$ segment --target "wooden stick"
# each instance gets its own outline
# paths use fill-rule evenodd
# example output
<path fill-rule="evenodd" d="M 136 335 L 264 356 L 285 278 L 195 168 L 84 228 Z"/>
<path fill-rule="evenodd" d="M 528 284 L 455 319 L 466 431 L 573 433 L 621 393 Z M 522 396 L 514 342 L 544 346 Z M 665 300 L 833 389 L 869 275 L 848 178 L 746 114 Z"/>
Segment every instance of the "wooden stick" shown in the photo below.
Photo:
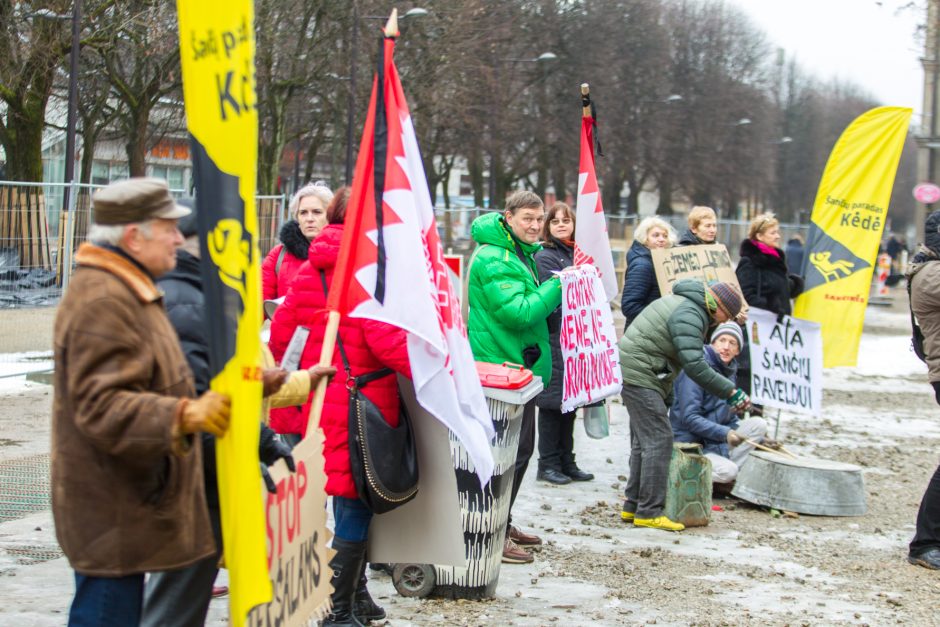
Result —
<path fill-rule="evenodd" d="M 582 118 L 591 118 L 592 116 L 591 109 L 590 105 L 582 107 Z M 580 89 L 582 96 L 589 96 L 589 83 L 581 83 Z"/>
<path fill-rule="evenodd" d="M 332 364 L 332 358 L 336 343 L 340 318 L 340 314 L 335 311 L 329 311 L 319 365 L 328 366 Z M 326 377 L 320 379 L 314 393 L 309 413 L 306 434 L 313 433 L 318 428 L 328 382 Z M 338 371 L 337 376 L 346 377 L 345 373 Z"/>
<path fill-rule="evenodd" d="M 745 438 L 743 441 L 761 450 L 768 452 L 775 453 L 788 456 L 793 459 L 797 459 L 797 457 L 791 453 L 782 449 L 781 450 L 777 450 L 767 447 L 752 440 Z"/>
<path fill-rule="evenodd" d="M 779 450 L 780 450 L 790 455 L 795 458 L 796 458 L 796 455 L 791 452 L 782 445 L 780 445 Z"/>

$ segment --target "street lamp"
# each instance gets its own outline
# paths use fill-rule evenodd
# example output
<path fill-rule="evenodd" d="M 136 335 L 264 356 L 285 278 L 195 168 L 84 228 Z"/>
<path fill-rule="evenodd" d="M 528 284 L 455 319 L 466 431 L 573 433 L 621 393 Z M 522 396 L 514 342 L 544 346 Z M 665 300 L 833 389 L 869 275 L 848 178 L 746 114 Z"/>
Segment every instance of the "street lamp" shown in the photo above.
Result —
<path fill-rule="evenodd" d="M 788 136 L 784 136 L 779 139 L 769 142 L 770 144 L 775 145 L 781 145 L 790 143 L 794 141 L 792 137 Z"/>
<path fill-rule="evenodd" d="M 506 58 L 498 59 L 493 67 L 494 71 L 496 87 L 498 89 L 500 81 L 499 76 L 499 66 L 503 63 L 535 63 L 542 64 L 555 61 L 558 58 L 556 54 L 550 51 L 546 51 L 536 57 L 528 58 Z M 497 192 L 496 179 L 496 152 L 495 147 L 496 139 L 496 135 L 491 126 L 490 149 L 489 190 L 489 207 L 493 209 Z M 491 119 L 495 125 L 498 118 L 498 113 L 496 109 L 497 104 L 495 99 L 492 99 L 494 109 L 491 115 Z"/>
<path fill-rule="evenodd" d="M 353 134 L 358 49 L 359 29 L 359 19 L 388 19 L 385 17 L 368 15 L 360 16 L 358 12 L 358 1 L 352 0 L 352 32 L 350 44 L 350 61 L 349 88 L 347 102 L 346 153 L 345 176 L 346 185 L 351 185 L 354 165 L 353 160 Z M 422 17 L 428 15 L 429 11 L 420 7 L 413 7 L 400 16 L 399 20 Z"/>

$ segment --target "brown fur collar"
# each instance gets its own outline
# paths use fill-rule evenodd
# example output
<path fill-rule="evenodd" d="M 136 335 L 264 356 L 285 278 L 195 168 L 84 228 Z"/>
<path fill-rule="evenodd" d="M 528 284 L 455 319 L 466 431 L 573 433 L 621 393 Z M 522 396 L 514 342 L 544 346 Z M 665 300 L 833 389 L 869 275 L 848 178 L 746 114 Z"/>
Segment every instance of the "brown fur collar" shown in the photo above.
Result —
<path fill-rule="evenodd" d="M 154 302 L 162 298 L 162 292 L 157 288 L 152 279 L 132 263 L 118 254 L 89 243 L 83 243 L 78 250 L 75 257 L 76 262 L 81 265 L 100 269 L 108 272 L 121 279 L 136 296 L 144 303 Z"/>

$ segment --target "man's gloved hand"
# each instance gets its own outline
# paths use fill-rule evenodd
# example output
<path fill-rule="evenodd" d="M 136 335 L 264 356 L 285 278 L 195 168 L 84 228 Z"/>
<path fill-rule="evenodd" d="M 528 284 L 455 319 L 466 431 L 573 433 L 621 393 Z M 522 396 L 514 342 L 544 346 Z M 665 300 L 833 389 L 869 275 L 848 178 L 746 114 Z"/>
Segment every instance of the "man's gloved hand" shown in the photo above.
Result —
<path fill-rule="evenodd" d="M 259 458 L 263 464 L 268 466 L 272 465 L 279 459 L 283 458 L 291 472 L 295 472 L 296 468 L 294 460 L 291 453 L 291 448 L 285 443 L 276 437 L 276 433 L 269 427 L 262 424 L 259 445 Z"/>
<path fill-rule="evenodd" d="M 742 389 L 738 388 L 726 401 L 736 413 L 742 413 L 751 407 L 750 398 Z"/>
<path fill-rule="evenodd" d="M 263 397 L 267 397 L 277 392 L 283 385 L 290 374 L 284 368 L 277 367 L 275 368 L 265 368 L 262 372 Z"/>
<path fill-rule="evenodd" d="M 190 400 L 184 407 L 179 424 L 180 431 L 185 434 L 190 434 L 198 432 L 204 432 L 220 437 L 224 435 L 229 427 L 230 413 L 230 398 L 219 393 L 209 390 L 197 399 Z"/>
<path fill-rule="evenodd" d="M 338 370 L 333 366 L 325 366 L 317 365 L 308 369 L 308 373 L 310 378 L 310 387 L 315 388 L 319 383 L 320 379 L 326 377 L 328 380 L 334 376 Z"/>
<path fill-rule="evenodd" d="M 262 463 L 260 466 L 262 478 L 264 483 L 267 490 L 270 494 L 277 494 L 277 488 L 266 466 Z"/>
<path fill-rule="evenodd" d="M 940 381 L 935 381 L 930 383 L 933 387 L 935 391 L 935 398 L 938 404 L 940 404 Z"/>
<path fill-rule="evenodd" d="M 726 437 L 729 446 L 734 447 L 738 446 L 744 442 L 744 438 L 734 430 L 729 430 Z"/>

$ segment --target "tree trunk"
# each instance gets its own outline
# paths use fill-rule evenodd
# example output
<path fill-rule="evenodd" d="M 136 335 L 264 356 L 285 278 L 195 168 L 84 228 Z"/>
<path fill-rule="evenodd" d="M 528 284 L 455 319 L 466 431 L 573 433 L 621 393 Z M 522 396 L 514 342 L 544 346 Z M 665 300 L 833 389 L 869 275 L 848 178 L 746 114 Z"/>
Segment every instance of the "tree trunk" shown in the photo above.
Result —
<path fill-rule="evenodd" d="M 129 176 L 134 177 L 146 176 L 146 158 L 150 111 L 150 106 L 145 98 L 141 98 L 140 103 L 133 112 L 132 125 L 129 131 L 126 146 L 128 161 Z"/>
<path fill-rule="evenodd" d="M 43 177 L 42 152 L 42 133 L 44 125 L 44 114 L 42 109 L 35 111 L 30 106 L 25 115 L 15 114 L 12 110 L 8 110 L 7 131 L 12 140 L 10 148 L 5 146 L 7 159 L 6 176 L 7 180 L 30 182 L 41 182 Z"/>

